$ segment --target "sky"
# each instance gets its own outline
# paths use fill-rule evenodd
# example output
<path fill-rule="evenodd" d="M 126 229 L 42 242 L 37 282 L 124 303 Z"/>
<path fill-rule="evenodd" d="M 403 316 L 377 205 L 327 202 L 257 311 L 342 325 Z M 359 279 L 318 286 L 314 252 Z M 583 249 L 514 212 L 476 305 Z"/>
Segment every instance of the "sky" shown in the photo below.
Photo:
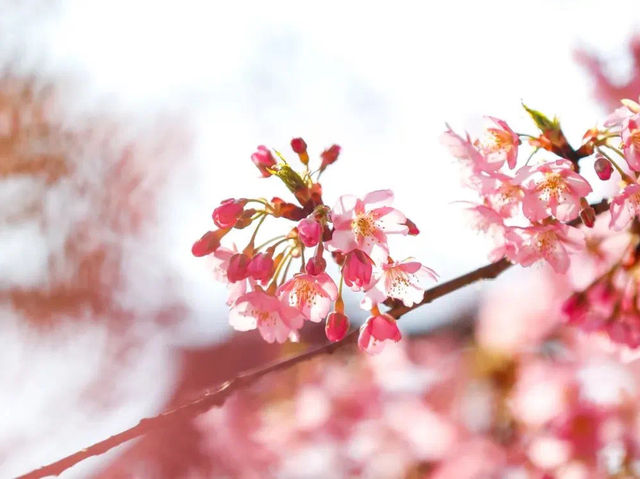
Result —
<path fill-rule="evenodd" d="M 74 413 L 78 406 L 70 403 L 60 414 L 75 415 L 74 425 L 61 440 L 0 462 L 0 476 L 20 472 L 45 455 L 50 459 L 156 411 L 171 383 L 170 349 L 176 345 L 206 344 L 218 340 L 230 331 L 224 322 L 211 322 L 224 303 L 225 287 L 213 282 L 205 266 L 189 254 L 191 243 L 210 227 L 210 212 L 223 198 L 251 195 L 268 197 L 282 194 L 277 183 L 259 178 L 249 157 L 259 143 L 287 152 L 290 138 L 302 135 L 309 145 L 312 157 L 334 142 L 344 147 L 339 162 L 324 175 L 324 197 L 331 203 L 344 193 L 362 194 L 389 187 L 396 193 L 396 205 L 419 225 L 422 235 L 397 241 L 397 248 L 407 256 L 416 256 L 446 280 L 487 262 L 488 242 L 470 230 L 459 201 L 470 197 L 461 187 L 456 163 L 438 141 L 447 121 L 458 131 L 480 132 L 484 114 L 507 119 L 517 131 L 533 132 L 533 126 L 520 107 L 521 102 L 560 118 L 574 143 L 604 115 L 591 96 L 591 83 L 572 57 L 576 47 L 586 47 L 610 58 L 612 73 L 622 78 L 628 66 L 626 42 L 639 26 L 636 1 L 599 2 L 587 0 L 405 2 L 249 2 L 112 0 L 61 0 L 53 3 L 38 1 L 5 1 L 0 22 L 0 62 L 7 68 L 66 81 L 68 117 L 97 108 L 146 121 L 163 111 L 185 118 L 193 139 L 161 200 L 159 249 L 182 280 L 176 292 L 190 308 L 190 317 L 172 335 L 151 344 L 131 361 L 138 365 L 123 382 L 122 402 L 130 405 L 88 432 L 80 426 L 91 412 Z M 33 375 L 28 384 L 5 402 L 24 406 L 3 419 L 6 440 L 20 434 L 33 441 L 55 425 L 42 423 L 47 396 L 25 403 L 35 389 L 44 390 L 72 360 L 96 353 L 108 355 L 99 328 L 83 332 L 83 341 L 70 340 L 77 332 L 60 332 L 68 340 L 31 338 L 12 320 L 0 324 L 2 342 L 31 345 L 0 349 L 1 364 L 16 364 L 28 357 Z M 478 293 L 479 285 L 425 308 L 402 323 L 407 330 L 422 329 L 445 319 Z M 24 270 L 18 256 L 0 248 L 2 272 L 17 281 Z M 0 242 L 21 243 L 38 232 L 0 230 Z M 163 382 L 143 381 L 150 371 L 170 371 Z M 44 274 L 45 260 L 35 256 L 30 275 Z M 7 368 L 0 376 L 0 388 L 10 382 L 17 369 Z M 144 399 L 133 384 L 147 388 Z M 82 477 L 82 469 L 62 477 Z"/>

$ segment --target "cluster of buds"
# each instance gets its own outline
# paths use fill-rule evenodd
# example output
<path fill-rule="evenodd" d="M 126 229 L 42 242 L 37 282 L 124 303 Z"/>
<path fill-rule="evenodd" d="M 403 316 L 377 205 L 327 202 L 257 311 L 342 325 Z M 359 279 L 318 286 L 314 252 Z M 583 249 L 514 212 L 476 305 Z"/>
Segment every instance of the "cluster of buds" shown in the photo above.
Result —
<path fill-rule="evenodd" d="M 345 313 L 342 295 L 343 285 L 363 294 L 361 307 L 371 314 L 361 327 L 358 343 L 361 349 L 371 353 L 379 352 L 386 341 L 397 342 L 402 338 L 394 317 L 380 311 L 380 305 L 390 299 L 411 306 L 421 301 L 427 284 L 437 277 L 432 270 L 413 260 L 396 261 L 390 256 L 387 235 L 418 235 L 417 226 L 392 206 L 393 194 L 390 190 L 373 191 L 360 199 L 350 195 L 341 196 L 332 209 L 323 202 L 320 175 L 339 158 L 340 146 L 334 145 L 322 152 L 320 166 L 314 171 L 310 171 L 307 145 L 302 138 L 294 138 L 290 145 L 303 167 L 303 172 L 296 171 L 279 152 L 260 146 L 251 158 L 263 177 L 278 177 L 293 195 L 297 203 L 291 203 L 279 198 L 236 198 L 224 200 L 213 212 L 213 220 L 218 229 L 206 232 L 193 246 L 192 254 L 213 257 L 215 278 L 229 285 L 230 325 L 240 331 L 257 329 L 266 341 L 282 343 L 288 339 L 295 339 L 305 321 L 325 322 L 326 337 L 333 342 L 344 338 L 351 324 Z M 255 245 L 259 230 L 268 217 L 292 221 L 294 225 L 279 235 Z M 222 240 L 231 230 L 247 228 L 255 223 L 255 228 L 243 250 L 222 246 Z M 339 271 L 339 278 L 336 282 L 328 272 L 327 259 L 331 259 Z"/>

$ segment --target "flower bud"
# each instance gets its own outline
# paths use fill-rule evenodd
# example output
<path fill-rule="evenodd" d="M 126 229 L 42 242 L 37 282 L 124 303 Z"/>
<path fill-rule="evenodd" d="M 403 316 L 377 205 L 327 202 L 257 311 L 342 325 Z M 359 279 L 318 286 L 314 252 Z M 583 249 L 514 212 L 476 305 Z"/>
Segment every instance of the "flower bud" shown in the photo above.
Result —
<path fill-rule="evenodd" d="M 409 219 L 407 217 L 405 224 L 408 228 L 408 234 L 414 236 L 419 234 L 420 232 L 415 223 Z"/>
<path fill-rule="evenodd" d="M 304 165 L 308 165 L 309 157 L 307 151 L 307 145 L 305 141 L 301 138 L 295 138 L 291 140 L 291 146 L 294 152 L 297 153 L 301 161 Z"/>
<path fill-rule="evenodd" d="M 599 178 L 604 181 L 608 180 L 611 176 L 613 172 L 613 167 L 610 161 L 606 158 L 602 156 L 598 156 L 594 164 L 594 168 Z"/>
<path fill-rule="evenodd" d="M 257 281 L 260 281 L 264 284 L 270 280 L 274 270 L 274 261 L 270 254 L 263 253 L 259 253 L 252 258 L 247 267 L 248 276 L 250 276 Z"/>
<path fill-rule="evenodd" d="M 203 235 L 200 239 L 193 244 L 192 249 L 192 254 L 197 257 L 201 257 L 215 252 L 220 246 L 221 239 L 228 231 L 228 229 L 220 229 L 222 230 L 209 231 Z"/>
<path fill-rule="evenodd" d="M 227 271 L 227 277 L 230 283 L 234 283 L 245 279 L 249 276 L 248 269 L 248 265 L 251 259 L 246 255 L 242 253 L 239 253 L 234 255 L 229 259 L 229 263 Z"/>
<path fill-rule="evenodd" d="M 341 147 L 335 144 L 330 147 L 322 152 L 321 155 L 322 162 L 320 167 L 320 171 L 324 171 L 326 167 L 336 162 L 341 151 Z"/>
<path fill-rule="evenodd" d="M 263 144 L 257 147 L 257 151 L 252 154 L 251 158 L 254 163 L 260 171 L 263 177 L 267 177 L 271 176 L 271 172 L 268 171 L 268 169 L 273 167 L 276 163 L 270 151 Z"/>
<path fill-rule="evenodd" d="M 593 207 L 588 206 L 580 211 L 579 215 L 584 225 L 591 229 L 594 226 L 596 218 L 596 213 Z"/>
<path fill-rule="evenodd" d="M 298 154 L 301 154 L 307 151 L 307 145 L 305 141 L 301 138 L 295 138 L 291 140 L 291 146 L 294 152 Z"/>
<path fill-rule="evenodd" d="M 328 315 L 325 326 L 325 332 L 327 337 L 330 341 L 335 342 L 342 340 L 346 335 L 350 325 L 348 317 L 341 313 L 334 311 Z"/>
<path fill-rule="evenodd" d="M 311 275 L 315 276 L 325 271 L 326 267 L 326 260 L 321 256 L 314 256 L 309 259 L 305 267 L 307 273 Z"/>
<path fill-rule="evenodd" d="M 244 207 L 247 201 L 246 199 L 235 199 L 231 198 L 221 202 L 221 204 L 214 210 L 212 215 L 214 223 L 220 228 L 232 228 L 236 223 L 243 212 Z"/>
<path fill-rule="evenodd" d="M 311 218 L 306 217 L 299 222 L 297 227 L 298 231 L 298 236 L 301 242 L 307 247 L 312 247 L 318 244 L 321 238 L 322 232 L 322 227 L 319 222 Z"/>
<path fill-rule="evenodd" d="M 365 289 L 371 281 L 373 261 L 367 254 L 360 250 L 352 250 L 347 256 L 343 268 L 344 282 L 355 291 Z"/>

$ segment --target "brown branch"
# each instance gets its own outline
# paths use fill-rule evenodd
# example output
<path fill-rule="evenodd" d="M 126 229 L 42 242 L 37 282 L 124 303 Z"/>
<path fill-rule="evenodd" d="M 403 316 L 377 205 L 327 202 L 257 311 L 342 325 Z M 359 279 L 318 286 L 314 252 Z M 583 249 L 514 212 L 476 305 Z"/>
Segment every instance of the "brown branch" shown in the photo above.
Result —
<path fill-rule="evenodd" d="M 153 417 L 142 419 L 134 426 L 66 457 L 21 476 L 16 479 L 34 479 L 49 476 L 56 476 L 87 458 L 100 455 L 121 444 L 152 431 L 163 428 L 170 424 L 197 416 L 215 406 L 221 406 L 232 393 L 249 385 L 271 372 L 285 370 L 298 364 L 324 354 L 330 354 L 342 347 L 355 343 L 358 333 L 358 329 L 351 331 L 342 341 L 326 344 L 285 360 L 274 362 L 267 366 L 246 371 L 225 382 L 215 389 L 205 391 L 199 398 Z M 409 307 L 395 303 L 387 313 L 397 318 L 425 304 L 483 279 L 493 279 L 513 265 L 508 260 L 503 259 L 484 266 L 427 290 L 421 302 Z M 598 215 L 608 209 L 608 204 L 605 200 L 593 206 Z M 577 220 L 568 224 L 576 225 L 581 221 Z"/>

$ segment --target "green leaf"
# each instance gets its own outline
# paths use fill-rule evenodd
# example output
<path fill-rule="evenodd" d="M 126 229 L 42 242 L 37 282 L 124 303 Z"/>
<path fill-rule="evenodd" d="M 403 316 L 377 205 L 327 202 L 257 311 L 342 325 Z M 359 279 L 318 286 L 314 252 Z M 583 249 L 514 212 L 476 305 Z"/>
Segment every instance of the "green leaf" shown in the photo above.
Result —
<path fill-rule="evenodd" d="M 533 120 L 538 128 L 544 133 L 550 130 L 560 130 L 560 125 L 558 120 L 555 116 L 551 121 L 547 116 L 540 112 L 532 109 L 522 103 L 523 108 L 526 110 Z"/>

